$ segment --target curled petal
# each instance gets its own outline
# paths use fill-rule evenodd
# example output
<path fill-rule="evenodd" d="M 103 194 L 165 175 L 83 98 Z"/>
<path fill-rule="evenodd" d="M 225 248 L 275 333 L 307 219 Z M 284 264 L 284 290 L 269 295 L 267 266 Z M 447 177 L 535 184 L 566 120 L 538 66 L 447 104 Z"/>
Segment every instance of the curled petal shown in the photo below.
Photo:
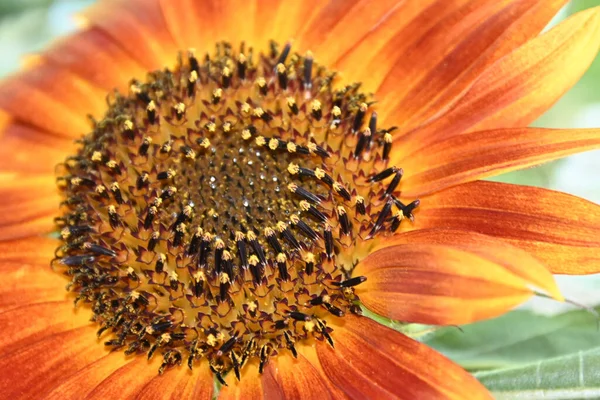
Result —
<path fill-rule="evenodd" d="M 357 287 L 357 293 L 364 305 L 372 311 L 390 318 L 403 321 L 439 325 L 463 324 L 500 315 L 527 300 L 532 294 L 528 280 L 514 274 L 493 257 L 479 254 L 448 246 L 428 244 L 400 244 L 395 246 L 387 247 L 370 254 L 357 265 L 354 275 L 367 277 L 367 281 Z"/>
<path fill-rule="evenodd" d="M 326 376 L 350 398 L 411 399 L 462 399 L 466 396 L 470 399 L 491 399 L 490 394 L 476 379 L 454 363 L 422 344 L 409 338 L 398 332 L 383 326 L 367 318 L 349 315 L 338 326 L 334 326 L 335 349 L 323 343 L 317 343 L 316 347 L 319 361 Z"/>
<path fill-rule="evenodd" d="M 404 154 L 409 154 L 421 147 L 427 145 L 440 138 L 448 137 L 470 131 L 526 126 L 545 111 L 575 83 L 587 69 L 597 53 L 600 42 L 600 7 L 578 13 L 547 32 L 533 39 L 497 61 L 485 70 L 456 104 L 447 112 L 428 124 L 405 135 L 398 139 L 398 144 Z"/>
<path fill-rule="evenodd" d="M 56 213 L 60 200 L 55 185 L 53 177 L 49 175 L 23 178 L 15 175 L 0 175 L 0 223 L 0 240 L 7 240 L 39 235 L 51 232 L 54 228 L 53 218 Z"/>
<path fill-rule="evenodd" d="M 392 71 L 380 88 L 381 93 L 393 93 L 392 100 L 383 115 L 391 115 L 404 127 L 416 126 L 446 111 L 473 83 L 484 70 L 496 61 L 534 37 L 546 26 L 566 2 L 565 0 L 548 0 L 526 1 L 517 0 L 502 3 L 502 7 L 495 10 L 490 8 L 487 18 L 481 21 L 478 26 L 467 35 L 459 37 L 456 45 L 441 52 L 435 60 L 427 56 L 422 58 L 431 62 L 430 67 L 423 70 L 420 79 L 407 82 L 403 89 L 404 96 L 398 94 L 395 84 L 406 75 Z M 406 62 L 400 59 L 399 64 Z M 438 57 L 444 57 L 438 62 Z"/>
<path fill-rule="evenodd" d="M 537 259 L 525 251 L 504 242 L 500 239 L 472 232 L 452 229 L 433 228 L 431 229 L 420 229 L 396 235 L 381 241 L 373 251 L 386 247 L 402 244 L 438 244 L 462 249 L 486 258 L 501 265 L 516 275 L 521 277 L 536 287 L 541 289 L 558 300 L 564 300 L 551 272 Z"/>
<path fill-rule="evenodd" d="M 500 183 L 480 181 L 475 181 L 450 188 L 421 199 L 423 206 L 417 211 L 415 222 L 404 224 L 402 229 L 407 230 L 431 228 L 435 227 L 471 231 L 500 238 L 514 246 L 523 249 L 539 260 L 554 273 L 569 274 L 586 274 L 600 272 L 600 206 L 578 197 L 545 189 Z"/>
<path fill-rule="evenodd" d="M 402 183 L 403 196 L 418 197 L 462 183 L 532 166 L 579 152 L 600 148 L 600 129 L 573 129 L 567 130 L 532 128 L 514 128 L 471 132 L 441 140 L 408 155 L 395 154 L 402 158 L 396 162 L 408 172 Z"/>

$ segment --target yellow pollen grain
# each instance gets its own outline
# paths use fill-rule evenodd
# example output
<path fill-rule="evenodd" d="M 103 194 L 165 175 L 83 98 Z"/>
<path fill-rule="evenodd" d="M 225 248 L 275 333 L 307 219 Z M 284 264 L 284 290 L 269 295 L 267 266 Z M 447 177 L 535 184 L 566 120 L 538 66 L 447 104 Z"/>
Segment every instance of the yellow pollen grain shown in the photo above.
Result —
<path fill-rule="evenodd" d="M 295 175 L 299 173 L 299 167 L 297 164 L 291 163 L 290 163 L 287 169 L 290 174 Z"/>
<path fill-rule="evenodd" d="M 249 113 L 251 111 L 251 107 L 249 103 L 245 102 L 241 105 L 241 111 L 245 113 Z"/>
<path fill-rule="evenodd" d="M 153 205 L 157 207 L 159 207 L 162 203 L 163 202 L 162 198 L 158 197 L 156 197 L 153 201 Z"/>
<path fill-rule="evenodd" d="M 70 231 L 68 227 L 61 229 L 61 237 L 66 240 L 71 235 Z"/>
<path fill-rule="evenodd" d="M 342 215 L 346 214 L 346 211 L 344 207 L 343 206 L 339 206 L 338 205 L 337 210 L 338 215 Z"/>
<path fill-rule="evenodd" d="M 402 211 L 403 210 L 398 210 L 394 215 L 394 217 L 400 220 L 404 219 L 404 215 Z"/>
<path fill-rule="evenodd" d="M 275 150 L 278 148 L 279 141 L 277 139 L 273 138 L 269 140 L 269 144 L 268 145 L 270 149 L 274 151 Z"/>
<path fill-rule="evenodd" d="M 276 67 L 276 71 L 281 74 L 286 72 L 286 68 L 284 64 L 282 63 L 278 63 Z"/>
<path fill-rule="evenodd" d="M 222 70 L 222 74 L 224 77 L 228 77 L 231 76 L 231 70 L 226 66 L 225 67 L 224 66 Z"/>
<path fill-rule="evenodd" d="M 147 108 L 147 110 L 150 111 L 152 111 L 156 110 L 156 102 L 155 104 L 154 100 L 152 100 L 148 103 Z"/>
<path fill-rule="evenodd" d="M 296 215 L 292 215 L 291 217 L 290 215 L 290 220 L 294 225 L 298 224 L 298 223 L 300 220 L 298 216 Z"/>
<path fill-rule="evenodd" d="M 116 207 L 113 205 L 109 205 L 107 208 L 109 214 L 116 214 Z"/>
<path fill-rule="evenodd" d="M 257 86 L 262 88 L 263 87 L 266 85 L 266 81 L 264 77 L 260 77 L 256 79 L 256 84 Z"/>
<path fill-rule="evenodd" d="M 283 253 L 278 253 L 277 257 L 276 255 L 276 260 L 278 263 L 282 263 L 286 262 L 287 258 L 285 254 Z"/>
<path fill-rule="evenodd" d="M 141 93 L 141 88 L 137 85 L 134 84 L 130 85 L 130 90 L 133 94 L 137 94 Z"/>
<path fill-rule="evenodd" d="M 315 325 L 316 324 L 312 321 L 308 321 L 304 323 L 304 329 L 306 329 L 306 331 L 310 332 L 314 331 Z"/>
<path fill-rule="evenodd" d="M 387 143 L 392 143 L 393 139 L 392 135 L 389 133 L 385 133 L 384 138 L 384 142 Z"/>
<path fill-rule="evenodd" d="M 176 228 L 177 231 L 181 233 L 185 233 L 187 231 L 187 227 L 186 227 L 185 223 L 181 222 L 183 223 L 178 224 Z"/>
<path fill-rule="evenodd" d="M 160 233 L 157 231 L 153 231 L 151 237 L 155 240 L 156 240 L 160 237 Z"/>
<path fill-rule="evenodd" d="M 253 110 L 254 117 L 255 116 L 259 118 L 263 116 L 265 112 L 264 111 L 261 107 L 258 107 Z"/>
<path fill-rule="evenodd" d="M 175 105 L 174 106 L 175 111 L 179 114 L 183 114 L 185 112 L 186 108 L 185 104 L 181 102 L 180 102 Z"/>
<path fill-rule="evenodd" d="M 252 231 L 250 230 L 246 235 L 248 240 L 251 241 L 253 241 L 257 239 L 257 238 L 256 234 Z"/>
<path fill-rule="evenodd" d="M 362 112 L 366 112 L 368 108 L 368 105 L 365 103 L 361 103 L 360 107 L 360 111 Z"/>
<path fill-rule="evenodd" d="M 238 57 L 238 61 L 243 64 L 244 63 L 246 62 L 246 56 L 242 53 L 240 53 Z"/>
<path fill-rule="evenodd" d="M 215 247 L 218 249 L 223 249 L 225 246 L 225 244 L 223 240 L 221 239 L 217 239 L 215 242 Z"/>
<path fill-rule="evenodd" d="M 311 106 L 311 110 L 315 111 L 319 111 L 321 109 L 321 105 L 322 106 L 320 101 L 316 99 L 314 99 L 311 103 L 310 108 Z"/>
<path fill-rule="evenodd" d="M 148 209 L 148 213 L 154 215 L 158 212 L 158 210 L 156 206 L 152 206 Z"/>
<path fill-rule="evenodd" d="M 259 146 L 264 146 L 266 143 L 266 139 L 262 136 L 258 136 L 255 140 L 256 144 Z"/>
<path fill-rule="evenodd" d="M 357 195 L 355 199 L 355 205 L 358 204 L 364 204 L 364 198 L 362 196 L 358 195 Z"/>
<path fill-rule="evenodd" d="M 176 281 L 177 279 L 178 281 L 178 275 L 176 271 L 170 271 L 168 275 L 169 275 L 170 280 Z"/>
<path fill-rule="evenodd" d="M 75 177 L 70 180 L 71 185 L 76 186 L 80 185 L 82 181 L 82 179 L 78 177 Z"/>
<path fill-rule="evenodd" d="M 247 129 L 243 129 L 241 135 L 244 140 L 246 140 L 250 139 L 252 135 L 251 134 L 250 130 L 246 128 Z"/>
<path fill-rule="evenodd" d="M 113 169 L 117 167 L 117 162 L 114 160 L 109 160 L 106 164 L 107 167 Z"/>
<path fill-rule="evenodd" d="M 297 147 L 294 143 L 290 142 L 288 142 L 286 146 L 289 153 L 295 153 L 297 149 Z"/>
<path fill-rule="evenodd" d="M 128 267 L 127 270 L 127 274 L 131 274 L 130 275 L 135 273 L 135 271 L 132 267 Z"/>
<path fill-rule="evenodd" d="M 290 96 L 286 98 L 287 105 L 290 107 L 293 107 L 296 103 L 295 99 L 293 98 L 295 97 Z"/>
<path fill-rule="evenodd" d="M 202 282 L 206 281 L 206 277 L 204 272 L 202 271 L 198 271 L 194 273 L 193 276 L 196 282 Z"/>
<path fill-rule="evenodd" d="M 230 282 L 230 278 L 228 274 L 224 272 L 222 272 L 219 276 L 219 282 L 222 284 L 228 283 Z"/>
<path fill-rule="evenodd" d="M 207 138 L 205 138 L 201 141 L 200 146 L 206 148 L 210 147 L 211 143 L 209 139 Z"/>
<path fill-rule="evenodd" d="M 95 188 L 95 192 L 99 194 L 101 194 L 105 192 L 106 191 L 106 187 L 102 185 L 97 185 Z"/>
<path fill-rule="evenodd" d="M 301 201 L 300 201 L 299 205 L 302 210 L 305 211 L 309 210 L 311 207 L 310 203 L 304 200 L 303 200 Z"/>
<path fill-rule="evenodd" d="M 325 177 L 325 171 L 320 168 L 316 168 L 314 172 L 315 172 L 315 176 L 319 179 L 321 179 Z"/>
<path fill-rule="evenodd" d="M 264 230 L 264 235 L 268 237 L 271 236 L 275 235 L 275 231 L 271 228 L 270 227 L 266 227 Z"/>
<path fill-rule="evenodd" d="M 336 192 L 340 192 L 343 188 L 343 187 L 340 183 L 336 182 L 334 182 L 332 186 L 333 186 L 333 188 Z"/>
<path fill-rule="evenodd" d="M 130 120 L 125 120 L 123 124 L 124 129 L 127 130 L 133 130 L 134 126 L 133 122 Z"/>
<path fill-rule="evenodd" d="M 213 92 L 213 97 L 216 98 L 221 98 L 223 90 L 220 88 L 215 88 Z"/>
<path fill-rule="evenodd" d="M 98 162 L 102 160 L 102 153 L 101 153 L 98 151 L 94 151 L 92 155 L 91 160 L 95 162 Z"/>
<path fill-rule="evenodd" d="M 167 343 L 171 340 L 171 335 L 169 333 L 165 333 L 160 336 L 160 342 Z"/>
<path fill-rule="evenodd" d="M 190 73 L 189 80 L 190 83 L 195 83 L 198 79 L 198 75 L 196 71 L 194 70 L 193 69 Z"/>
<path fill-rule="evenodd" d="M 339 118 L 341 115 L 341 110 L 338 106 L 334 106 L 332 110 L 332 114 L 335 118 Z"/>
<path fill-rule="evenodd" d="M 163 253 L 158 253 L 157 257 L 160 262 L 165 263 L 167 258 L 165 254 Z"/>
<path fill-rule="evenodd" d="M 324 303 L 330 303 L 331 301 L 331 297 L 328 295 L 324 295 L 322 298 Z"/>
<path fill-rule="evenodd" d="M 243 232 L 239 231 L 236 231 L 235 234 L 235 240 L 238 241 L 244 240 L 245 236 Z"/>
<path fill-rule="evenodd" d="M 206 128 L 209 132 L 214 133 L 216 130 L 216 124 L 214 122 L 210 122 L 206 124 Z"/>
<path fill-rule="evenodd" d="M 284 222 L 280 221 L 277 224 L 277 229 L 281 232 L 285 231 L 287 229 L 287 225 Z"/>
<path fill-rule="evenodd" d="M 196 159 L 196 152 L 192 149 L 187 149 L 185 153 L 185 157 L 192 160 Z"/>
<path fill-rule="evenodd" d="M 371 136 L 371 132 L 370 128 L 367 127 L 363 132 L 363 135 L 367 137 L 370 137 Z"/>
<path fill-rule="evenodd" d="M 315 260 L 315 255 L 311 252 L 307 253 L 303 256 L 305 262 L 314 262 Z"/>
<path fill-rule="evenodd" d="M 227 250 L 224 250 L 222 255 L 222 259 L 226 261 L 232 260 L 233 257 L 232 256 L 231 252 Z"/>
<path fill-rule="evenodd" d="M 251 255 L 248 259 L 248 263 L 252 266 L 254 266 L 258 265 L 259 261 L 258 257 L 255 255 Z"/>
<path fill-rule="evenodd" d="M 225 122 L 223 125 L 223 130 L 225 133 L 229 133 L 231 129 L 231 123 L 229 122 Z"/>
<path fill-rule="evenodd" d="M 217 342 L 215 335 L 211 334 L 209 334 L 206 339 L 207 344 L 212 347 L 216 346 Z"/>
<path fill-rule="evenodd" d="M 298 186 L 294 183 L 289 183 L 287 187 L 291 192 L 295 192 L 297 190 Z"/>
<path fill-rule="evenodd" d="M 248 310 L 252 312 L 254 312 L 258 307 L 258 303 L 255 301 L 253 301 L 248 303 Z"/>

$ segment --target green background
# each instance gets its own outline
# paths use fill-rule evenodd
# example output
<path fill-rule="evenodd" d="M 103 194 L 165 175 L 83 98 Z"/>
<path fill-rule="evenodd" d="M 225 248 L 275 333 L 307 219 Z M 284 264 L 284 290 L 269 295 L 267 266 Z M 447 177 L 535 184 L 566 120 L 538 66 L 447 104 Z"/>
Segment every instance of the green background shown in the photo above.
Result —
<path fill-rule="evenodd" d="M 405 326 L 389 321 L 385 322 L 429 344 L 470 370 L 500 398 L 550 399 L 600 399 L 600 334 L 597 315 L 594 309 L 582 310 L 575 307 L 540 298 L 500 318 L 457 328 L 432 329 L 424 326 Z M 76 29 L 72 15 L 94 1 L 88 0 L 0 0 L 0 78 L 17 70 L 23 55 L 41 50 L 56 37 Z M 541 166 L 498 177 L 494 180 L 545 187 L 571 193 L 600 204 L 600 150 L 577 155 Z M 536 122 L 535 126 L 563 128 L 600 127 L 600 57 L 598 57 L 583 78 L 551 109 Z M 600 279 L 596 276 L 582 277 L 558 277 L 559 285 L 568 298 L 577 303 L 592 307 L 600 304 Z M 574 0 L 566 6 L 554 20 L 553 24 L 582 9 L 600 5 L 600 0 Z"/>

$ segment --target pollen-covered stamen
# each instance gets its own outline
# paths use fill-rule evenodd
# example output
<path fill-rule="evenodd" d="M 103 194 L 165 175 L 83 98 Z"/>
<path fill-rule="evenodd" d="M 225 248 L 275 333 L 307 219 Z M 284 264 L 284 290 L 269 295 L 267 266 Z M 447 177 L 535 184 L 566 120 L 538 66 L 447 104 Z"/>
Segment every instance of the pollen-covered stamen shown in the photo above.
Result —
<path fill-rule="evenodd" d="M 57 249 L 55 265 L 73 278 L 69 288 L 77 293 L 77 300 L 89 303 L 107 345 L 124 349 L 128 353 L 162 354 L 161 372 L 186 360 L 190 369 L 204 357 L 218 380 L 223 381 L 230 370 L 239 378 L 247 360 L 257 359 L 262 370 L 273 356 L 297 355 L 297 347 L 310 338 L 334 344 L 334 335 L 326 320 L 360 312 L 353 288 L 365 279 L 352 276 L 352 269 L 372 240 L 396 230 L 405 218 L 411 220 L 418 201 L 404 203 L 398 198 L 402 169 L 387 164 L 392 144 L 390 129 L 381 129 L 370 98 L 359 91 L 359 83 L 334 88 L 335 73 L 315 64 L 312 55 L 293 54 L 289 42 L 280 54 L 274 44 L 271 55 L 256 54 L 243 46 L 236 53 L 228 43 L 220 43 L 213 54 L 198 58 L 192 50 L 175 69 L 151 72 L 146 82 L 132 81 L 129 94 L 111 97 L 107 114 L 81 142 L 80 151 L 61 165 L 64 176 L 57 180 L 66 199 L 61 203 L 62 216 L 56 219 L 64 244 Z"/>

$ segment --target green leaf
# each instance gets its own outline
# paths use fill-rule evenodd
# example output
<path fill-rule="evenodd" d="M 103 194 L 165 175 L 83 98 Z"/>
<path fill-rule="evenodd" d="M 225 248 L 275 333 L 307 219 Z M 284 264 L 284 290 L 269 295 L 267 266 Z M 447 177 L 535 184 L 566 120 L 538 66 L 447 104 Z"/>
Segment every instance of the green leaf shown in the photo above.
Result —
<path fill-rule="evenodd" d="M 600 333 L 597 327 L 597 317 L 584 310 L 570 311 L 553 317 L 537 315 L 529 311 L 517 310 L 495 319 L 462 326 L 460 329 L 456 327 L 445 327 L 423 337 L 422 341 L 471 371 L 476 371 L 523 366 L 537 361 L 569 354 L 594 348 L 600 344 Z"/>
<path fill-rule="evenodd" d="M 596 399 L 600 398 L 600 348 L 596 348 L 586 351 L 580 351 L 573 354 L 546 360 L 520 367 L 479 373 L 474 375 L 494 394 L 496 399 Z"/>

